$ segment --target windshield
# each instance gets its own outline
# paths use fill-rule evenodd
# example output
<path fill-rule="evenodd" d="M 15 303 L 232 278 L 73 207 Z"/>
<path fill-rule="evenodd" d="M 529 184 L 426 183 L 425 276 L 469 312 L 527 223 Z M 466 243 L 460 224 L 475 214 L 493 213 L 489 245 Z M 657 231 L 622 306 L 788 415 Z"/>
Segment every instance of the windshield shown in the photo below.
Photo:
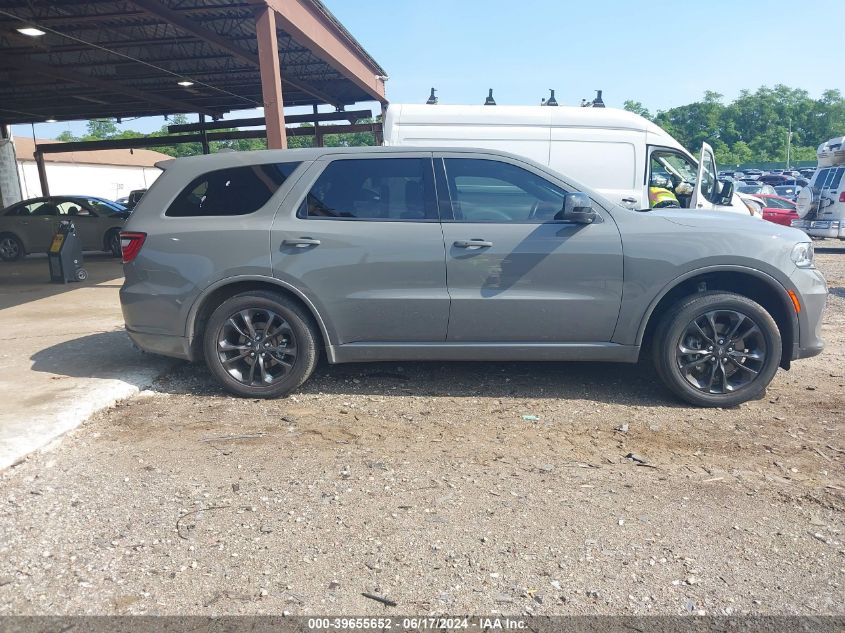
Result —
<path fill-rule="evenodd" d="M 685 158 L 678 154 L 672 153 L 664 153 L 654 152 L 653 159 L 658 162 L 665 171 L 675 176 L 679 177 L 684 181 L 690 183 L 695 183 L 697 179 L 697 165 L 695 162 Z"/>

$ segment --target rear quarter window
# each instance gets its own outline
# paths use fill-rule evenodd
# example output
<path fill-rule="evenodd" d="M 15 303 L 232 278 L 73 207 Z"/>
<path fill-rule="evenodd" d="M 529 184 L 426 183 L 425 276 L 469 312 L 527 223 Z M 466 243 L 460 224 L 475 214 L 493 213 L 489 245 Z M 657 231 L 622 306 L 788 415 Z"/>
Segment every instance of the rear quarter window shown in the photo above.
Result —
<path fill-rule="evenodd" d="M 192 180 L 180 193 L 167 210 L 165 215 L 171 217 L 226 216 L 246 215 L 254 212 L 263 207 L 301 163 L 295 162 L 288 162 L 234 167 L 208 172 Z"/>
<path fill-rule="evenodd" d="M 845 167 L 841 167 L 836 170 L 828 187 L 834 190 L 838 190 L 843 178 L 843 174 L 845 174 Z"/>

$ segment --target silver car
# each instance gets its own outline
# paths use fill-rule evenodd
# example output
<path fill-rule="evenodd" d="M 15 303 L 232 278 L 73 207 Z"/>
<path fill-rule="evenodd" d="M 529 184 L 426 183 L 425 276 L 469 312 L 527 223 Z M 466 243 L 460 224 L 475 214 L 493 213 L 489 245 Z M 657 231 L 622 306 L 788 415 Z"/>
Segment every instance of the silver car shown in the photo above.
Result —
<path fill-rule="evenodd" d="M 682 399 L 699 406 L 733 406 L 761 394 L 780 367 L 821 352 L 820 324 L 827 293 L 826 281 L 814 266 L 812 245 L 802 231 L 732 214 L 675 209 L 633 211 L 613 204 L 569 178 L 523 158 L 495 151 L 380 147 L 229 153 L 175 160 L 144 196 L 122 234 L 125 281 L 120 293 L 127 330 L 135 343 L 146 351 L 204 362 L 227 390 L 248 397 L 277 397 L 295 390 L 308 378 L 321 354 L 331 363 L 395 360 L 519 360 L 635 362 L 650 354 L 666 386 Z"/>
<path fill-rule="evenodd" d="M 0 258 L 4 261 L 14 261 L 30 253 L 48 252 L 53 237 L 62 221 L 71 220 L 82 243 L 83 250 L 112 252 L 116 257 L 121 254 L 119 233 L 130 213 L 122 205 L 96 197 L 84 196 L 55 196 L 25 200 L 0 211 Z"/>

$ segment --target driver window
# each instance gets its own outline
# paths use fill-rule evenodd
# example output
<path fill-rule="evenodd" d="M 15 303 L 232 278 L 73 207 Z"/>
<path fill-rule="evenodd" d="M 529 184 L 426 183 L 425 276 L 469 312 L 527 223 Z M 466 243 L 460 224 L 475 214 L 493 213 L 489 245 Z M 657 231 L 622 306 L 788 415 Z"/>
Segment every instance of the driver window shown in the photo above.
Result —
<path fill-rule="evenodd" d="M 77 217 L 82 216 L 89 216 L 91 215 L 89 211 L 78 203 L 73 201 L 66 201 L 58 205 L 59 213 L 63 216 Z"/>
<path fill-rule="evenodd" d="M 678 207 L 689 208 L 692 195 L 697 178 L 697 165 L 682 154 L 668 150 L 658 150 L 651 153 L 649 184 L 649 199 L 651 208 L 668 207 Z"/>
<path fill-rule="evenodd" d="M 540 223 L 552 221 L 562 209 L 566 191 L 529 171 L 513 165 L 495 160 L 448 158 L 444 160 L 451 197 L 454 220 L 461 222 L 526 223 Z"/>

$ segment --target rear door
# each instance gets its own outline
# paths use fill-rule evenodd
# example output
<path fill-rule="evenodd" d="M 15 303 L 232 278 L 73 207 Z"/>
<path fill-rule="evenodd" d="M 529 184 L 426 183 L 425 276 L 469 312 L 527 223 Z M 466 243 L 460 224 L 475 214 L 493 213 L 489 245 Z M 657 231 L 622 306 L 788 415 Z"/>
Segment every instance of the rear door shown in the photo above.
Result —
<path fill-rule="evenodd" d="M 444 342 L 449 314 L 444 246 L 434 191 L 431 152 L 389 153 L 364 155 L 329 155 L 315 162 L 301 178 L 274 222 L 271 238 L 273 274 L 303 291 L 325 318 L 334 344 L 361 342 Z"/>
<path fill-rule="evenodd" d="M 470 157 L 457 154 L 444 154 L 435 162 L 445 184 L 437 188 L 448 190 L 451 219 L 444 218 L 443 229 L 446 246 L 448 286 L 451 301 L 448 340 L 467 342 L 528 342 L 539 343 L 606 342 L 612 338 L 621 302 L 623 270 L 621 237 L 611 216 L 599 208 L 599 220 L 589 225 L 564 222 L 556 219 L 568 189 L 549 175 L 515 159 Z"/>
<path fill-rule="evenodd" d="M 48 199 L 27 205 L 30 215 L 20 217 L 21 236 L 24 240 L 28 252 L 38 253 L 47 252 L 58 224 L 59 210 L 53 200 Z"/>

